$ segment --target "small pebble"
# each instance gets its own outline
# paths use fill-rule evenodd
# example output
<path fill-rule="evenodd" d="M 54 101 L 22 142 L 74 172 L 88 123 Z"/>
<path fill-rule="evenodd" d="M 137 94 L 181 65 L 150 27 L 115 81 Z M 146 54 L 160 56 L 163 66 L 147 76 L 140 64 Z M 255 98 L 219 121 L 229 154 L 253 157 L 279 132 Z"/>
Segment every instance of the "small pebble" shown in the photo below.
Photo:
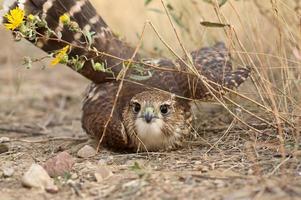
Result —
<path fill-rule="evenodd" d="M 23 175 L 22 180 L 22 185 L 26 187 L 33 188 L 38 188 L 46 190 L 48 192 L 54 193 L 58 191 L 58 189 L 56 185 L 54 184 L 54 180 L 51 178 L 50 177 L 43 167 L 37 164 L 32 164 L 28 171 Z"/>
<path fill-rule="evenodd" d="M 65 173 L 69 173 L 71 170 L 75 162 L 73 158 L 69 153 L 65 152 L 62 152 L 47 160 L 43 166 L 48 173 L 51 177 L 63 176 Z"/>
<path fill-rule="evenodd" d="M 96 170 L 94 174 L 94 176 L 97 182 L 101 182 L 106 179 L 112 176 L 113 176 L 113 175 L 112 171 L 108 168 L 104 166 L 102 166 Z"/>
<path fill-rule="evenodd" d="M 0 154 L 5 153 L 9 151 L 9 145 L 6 143 L 0 143 Z"/>
<path fill-rule="evenodd" d="M 195 169 L 203 173 L 205 173 L 209 171 L 210 171 L 209 167 L 204 165 L 196 165 Z"/>
<path fill-rule="evenodd" d="M 122 188 L 128 190 L 138 189 L 143 187 L 147 185 L 148 183 L 145 181 L 138 179 L 137 180 L 133 180 L 122 185 Z"/>
<path fill-rule="evenodd" d="M 0 143 L 5 143 L 10 142 L 10 138 L 6 137 L 0 137 Z"/>
<path fill-rule="evenodd" d="M 88 158 L 92 157 L 96 155 L 96 150 L 92 147 L 88 145 L 86 145 L 80 149 L 77 153 L 77 156 L 81 158 Z"/>
<path fill-rule="evenodd" d="M 71 176 L 72 181 L 73 180 L 78 179 L 78 175 L 75 173 L 74 172 Z"/>
<path fill-rule="evenodd" d="M 4 168 L 3 171 L 3 176 L 6 178 L 13 176 L 14 172 L 14 169 L 10 167 L 11 168 L 6 167 L 8 168 Z"/>
<path fill-rule="evenodd" d="M 98 165 L 109 165 L 113 163 L 114 161 L 114 157 L 112 156 L 108 156 L 104 158 L 103 158 L 98 161 Z"/>

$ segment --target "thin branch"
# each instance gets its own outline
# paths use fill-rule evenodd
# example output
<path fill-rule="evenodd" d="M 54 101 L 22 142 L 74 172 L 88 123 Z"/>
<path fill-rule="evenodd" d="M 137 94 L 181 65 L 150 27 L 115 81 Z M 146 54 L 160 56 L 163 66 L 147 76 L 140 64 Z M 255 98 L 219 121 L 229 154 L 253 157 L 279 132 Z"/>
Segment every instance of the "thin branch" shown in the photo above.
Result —
<path fill-rule="evenodd" d="M 131 65 L 133 60 L 141 46 L 142 42 L 146 27 L 146 23 L 145 23 L 141 34 L 140 39 L 131 58 L 132 59 L 129 59 L 121 77 L 121 78 L 117 93 L 116 92 L 116 97 L 115 97 L 113 105 L 109 118 L 106 123 L 104 127 L 104 129 L 102 133 L 102 136 L 99 141 L 97 147 L 96 151 L 98 152 L 100 148 L 100 146 L 105 136 L 107 129 L 107 128 L 109 124 L 112 119 L 115 109 L 116 106 L 119 98 L 119 96 L 123 87 L 124 80 L 126 75 L 127 71 Z"/>

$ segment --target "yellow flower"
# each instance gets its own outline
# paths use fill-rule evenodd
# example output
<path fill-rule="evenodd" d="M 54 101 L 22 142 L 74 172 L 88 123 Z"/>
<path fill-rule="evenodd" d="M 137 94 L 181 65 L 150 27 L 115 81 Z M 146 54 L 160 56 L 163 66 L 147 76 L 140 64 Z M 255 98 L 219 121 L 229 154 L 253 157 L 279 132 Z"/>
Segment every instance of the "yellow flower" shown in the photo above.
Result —
<path fill-rule="evenodd" d="M 14 30 L 19 27 L 20 27 L 23 22 L 25 13 L 24 14 L 24 10 L 23 10 L 18 7 L 16 7 L 16 8 L 12 10 L 4 16 L 8 21 L 8 23 L 5 23 L 4 26 L 9 30 Z"/>
<path fill-rule="evenodd" d="M 69 51 L 70 47 L 68 44 L 67 46 L 66 46 L 58 51 L 55 56 L 53 60 L 51 61 L 51 65 L 53 65 L 53 66 L 58 64 L 61 63 L 66 63 L 68 61 L 68 57 L 67 52 Z"/>
<path fill-rule="evenodd" d="M 63 24 L 65 25 L 70 23 L 70 18 L 68 14 L 66 13 L 64 14 L 59 17 L 59 21 Z"/>

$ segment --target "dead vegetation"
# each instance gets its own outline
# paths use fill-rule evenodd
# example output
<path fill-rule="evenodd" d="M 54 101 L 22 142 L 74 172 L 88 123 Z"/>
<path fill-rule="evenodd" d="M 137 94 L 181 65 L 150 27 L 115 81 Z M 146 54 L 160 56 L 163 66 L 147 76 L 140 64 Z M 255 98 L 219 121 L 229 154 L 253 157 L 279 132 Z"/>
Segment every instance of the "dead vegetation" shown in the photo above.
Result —
<path fill-rule="evenodd" d="M 301 172 L 300 125 L 301 121 L 300 48 L 300 4 L 299 0 L 291 1 L 275 0 L 262 2 L 258 1 L 229 1 L 222 7 L 195 0 L 170 2 L 173 7 L 168 10 L 172 17 L 170 22 L 159 0 L 146 5 L 128 0 L 113 5 L 107 1 L 94 1 L 110 26 L 133 44 L 138 44 L 137 33 L 141 32 L 144 22 L 149 19 L 167 44 L 177 53 L 183 53 L 179 41 L 189 50 L 221 40 L 229 45 L 235 64 L 248 65 L 252 70 L 252 78 L 236 92 L 231 92 L 230 98 L 221 100 L 224 106 L 214 103 L 198 103 L 194 125 L 195 132 L 184 149 L 168 152 L 128 154 L 117 154 L 103 150 L 95 157 L 87 159 L 76 158 L 78 147 L 86 138 L 80 127 L 80 107 L 81 95 L 88 82 L 81 77 L 62 66 L 55 68 L 42 67 L 47 62 L 35 64 L 32 69 L 26 69 L 21 65 L 23 56 L 28 54 L 28 49 L 36 53 L 29 55 L 37 58 L 43 54 L 25 42 L 13 43 L 9 34 L 1 29 L 0 110 L 0 138 L 7 137 L 11 140 L 5 143 L 9 146 L 9 151 L 0 155 L 1 176 L 0 181 L 0 199 L 37 199 L 46 198 L 59 199 L 66 198 L 75 199 L 79 198 L 92 199 L 104 198 L 111 199 L 155 198 L 170 199 L 195 198 L 208 199 L 297 199 L 301 196 Z M 32 163 L 43 163 L 49 158 L 61 151 L 68 151 L 75 159 L 75 165 L 70 173 L 55 180 L 59 188 L 58 194 L 51 194 L 38 190 L 23 188 L 20 181 L 22 176 Z M 148 25 L 146 34 L 143 39 L 143 51 L 156 55 L 170 56 L 174 53 L 167 50 L 152 28 Z M 100 168 L 107 168 L 113 175 L 103 180 L 98 180 L 96 174 Z M 213 22 L 227 26 L 221 27 L 206 27 L 199 25 L 202 21 Z M 13 176 L 6 177 L 4 170 L 8 168 L 14 168 Z M 179 37 L 177 38 L 170 23 L 172 22 Z M 132 3 L 136 9 L 130 9 Z M 229 115 L 229 110 L 234 116 Z"/>

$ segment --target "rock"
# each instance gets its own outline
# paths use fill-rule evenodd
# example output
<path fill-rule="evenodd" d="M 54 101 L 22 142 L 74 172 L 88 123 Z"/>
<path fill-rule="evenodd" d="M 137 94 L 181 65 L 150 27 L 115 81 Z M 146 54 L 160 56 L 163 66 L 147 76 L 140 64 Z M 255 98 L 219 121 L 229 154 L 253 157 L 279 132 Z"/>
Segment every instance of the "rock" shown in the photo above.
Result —
<path fill-rule="evenodd" d="M 10 142 L 10 138 L 6 137 L 1 137 L 0 139 L 0 143 L 5 143 Z"/>
<path fill-rule="evenodd" d="M 69 173 L 71 170 L 74 164 L 75 163 L 73 158 L 69 153 L 65 152 L 62 152 L 47 160 L 43 166 L 44 168 L 48 173 L 51 177 L 63 176 L 65 173 Z"/>
<path fill-rule="evenodd" d="M 122 188 L 130 191 L 134 190 L 138 190 L 137 191 L 141 188 L 147 185 L 148 184 L 147 182 L 140 179 L 136 179 L 138 180 L 133 180 L 122 185 Z"/>
<path fill-rule="evenodd" d="M 9 151 L 9 145 L 5 143 L 0 143 L 0 154 L 5 153 Z"/>
<path fill-rule="evenodd" d="M 53 193 L 58 191 L 58 189 L 56 185 L 55 187 L 54 181 L 48 174 L 43 167 L 37 164 L 32 164 L 28 171 L 23 175 L 22 180 L 22 185 L 26 187 L 33 188 L 39 188 Z"/>
<path fill-rule="evenodd" d="M 3 176 L 6 178 L 13 176 L 14 172 L 14 169 L 10 167 L 7 167 L 3 169 Z"/>
<path fill-rule="evenodd" d="M 112 176 L 113 176 L 113 175 L 112 171 L 108 168 L 104 166 L 99 167 L 101 168 L 96 169 L 95 174 L 94 172 L 94 176 L 97 182 L 101 182 L 106 179 Z"/>
<path fill-rule="evenodd" d="M 83 199 L 83 194 L 81 192 L 82 188 L 82 184 L 78 182 L 77 182 L 74 181 L 70 179 L 67 181 L 67 185 L 74 191 L 76 195 L 82 199 Z"/>
<path fill-rule="evenodd" d="M 96 150 L 92 147 L 88 145 L 86 145 L 80 149 L 77 153 L 77 156 L 81 158 L 88 158 L 92 157 L 96 155 Z"/>
<path fill-rule="evenodd" d="M 78 179 L 78 175 L 75 173 L 74 172 L 71 176 L 72 181 L 73 180 Z"/>
<path fill-rule="evenodd" d="M 114 157 L 112 156 L 107 156 L 103 158 L 102 158 L 98 161 L 98 165 L 109 165 L 113 164 L 114 160 Z"/>

